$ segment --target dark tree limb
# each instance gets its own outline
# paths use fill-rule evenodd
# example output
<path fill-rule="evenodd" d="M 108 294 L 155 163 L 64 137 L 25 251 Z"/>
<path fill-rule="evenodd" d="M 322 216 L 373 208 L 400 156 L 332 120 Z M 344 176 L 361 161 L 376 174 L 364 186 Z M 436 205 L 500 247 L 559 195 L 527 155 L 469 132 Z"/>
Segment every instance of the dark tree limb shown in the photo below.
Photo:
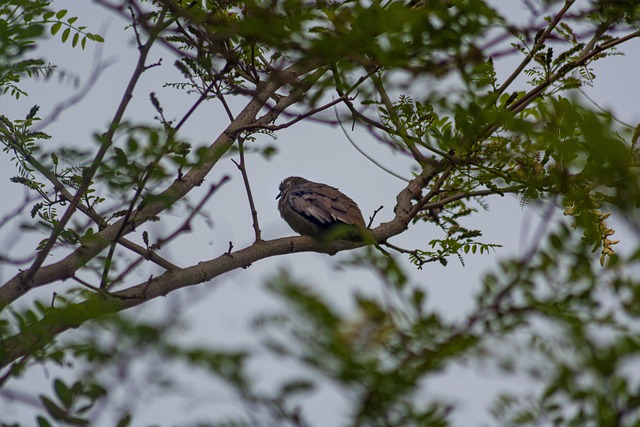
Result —
<path fill-rule="evenodd" d="M 238 115 L 208 148 L 207 153 L 198 165 L 193 168 L 180 179 L 175 181 L 155 199 L 132 213 L 130 223 L 124 224 L 123 218 L 96 233 L 96 239 L 90 243 L 80 247 L 60 261 L 40 268 L 31 276 L 25 270 L 13 277 L 0 288 L 0 308 L 9 304 L 33 288 L 69 278 L 84 264 L 96 256 L 112 242 L 118 233 L 124 236 L 132 231 L 138 226 L 153 218 L 201 184 L 214 166 L 233 144 L 243 127 L 258 120 L 267 120 L 264 116 L 269 115 L 268 120 L 276 119 L 278 110 L 269 112 L 259 119 L 255 118 L 266 102 L 282 85 L 308 73 L 316 68 L 319 64 L 307 62 L 303 65 L 294 64 L 279 72 L 279 76 L 259 84 L 255 95 Z M 285 108 L 301 100 L 306 92 L 294 89 L 290 95 L 282 98 L 281 108 Z M 109 139 L 102 138 L 104 142 L 97 157 L 102 158 L 109 144 L 104 145 Z M 107 134 L 112 136 L 116 129 L 112 126 Z M 128 90 L 126 98 L 133 93 Z M 118 111 L 125 109 L 121 104 Z"/>
<path fill-rule="evenodd" d="M 0 368 L 6 366 L 14 360 L 49 342 L 57 335 L 69 329 L 78 327 L 86 321 L 122 311 L 134 307 L 182 288 L 210 281 L 225 273 L 241 268 L 245 268 L 257 261 L 275 256 L 303 252 L 325 253 L 331 255 L 341 251 L 350 250 L 367 245 L 368 243 L 339 240 L 327 243 L 308 236 L 297 236 L 257 242 L 243 249 L 232 252 L 232 248 L 216 258 L 183 269 L 168 271 L 161 275 L 118 292 L 94 296 L 81 303 L 58 309 L 54 309 L 42 319 L 20 333 L 3 341 L 0 357 Z M 398 194 L 394 219 L 371 230 L 372 242 L 382 242 L 405 231 L 416 214 L 423 208 L 441 206 L 454 200 L 496 193 L 496 190 L 477 191 L 464 193 L 426 204 L 421 203 L 424 199 L 419 196 L 437 174 L 433 172 L 424 171 L 416 177 Z M 515 192 L 522 187 L 511 187 L 500 190 L 500 193 Z M 414 204 L 413 200 L 420 200 L 419 204 Z"/>

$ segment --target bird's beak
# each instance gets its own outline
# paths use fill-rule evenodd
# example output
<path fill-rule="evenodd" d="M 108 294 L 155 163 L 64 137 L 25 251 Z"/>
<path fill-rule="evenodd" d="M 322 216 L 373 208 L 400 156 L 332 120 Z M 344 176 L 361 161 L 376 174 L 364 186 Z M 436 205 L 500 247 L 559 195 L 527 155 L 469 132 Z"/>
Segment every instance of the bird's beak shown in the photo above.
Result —
<path fill-rule="evenodd" d="M 277 200 L 278 199 L 282 196 L 282 191 L 280 191 L 276 197 L 275 199 Z"/>

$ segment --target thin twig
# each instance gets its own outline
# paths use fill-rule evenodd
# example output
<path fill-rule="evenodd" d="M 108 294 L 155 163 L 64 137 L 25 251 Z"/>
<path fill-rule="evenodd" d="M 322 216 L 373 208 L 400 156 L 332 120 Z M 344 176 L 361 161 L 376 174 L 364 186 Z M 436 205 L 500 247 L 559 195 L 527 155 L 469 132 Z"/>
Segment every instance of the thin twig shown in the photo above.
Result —
<path fill-rule="evenodd" d="M 375 72 L 373 70 L 365 75 L 361 76 L 358 80 L 345 91 L 339 94 L 339 97 L 321 106 L 309 110 L 303 113 L 293 116 L 293 119 L 287 122 L 276 125 L 270 123 L 262 118 L 257 122 L 253 124 L 245 126 L 239 129 L 240 131 L 256 129 L 258 128 L 273 131 L 281 130 L 289 127 L 304 119 L 311 117 L 340 103 L 349 101 L 350 95 Z M 273 110 L 281 114 L 285 110 L 277 109 L 274 105 Z M 321 70 L 315 78 L 319 78 L 325 71 Z M 308 81 L 300 84 L 308 85 Z"/>
<path fill-rule="evenodd" d="M 549 204 L 544 214 L 539 223 L 528 251 L 524 254 L 521 260 L 523 265 L 528 265 L 529 263 L 536 253 L 544 236 L 546 230 L 550 227 L 550 223 L 553 216 L 557 209 L 554 203 L 557 197 L 555 195 Z"/>
<path fill-rule="evenodd" d="M 12 364 L 12 365 L 2 377 L 0 377 L 0 389 L 2 389 L 9 378 L 21 371 L 24 366 L 31 355 L 30 353 L 24 355 L 17 361 Z"/>
<path fill-rule="evenodd" d="M 133 271 L 144 261 L 144 257 L 139 257 L 131 263 L 112 280 L 107 283 L 105 287 L 101 286 L 99 290 L 100 292 L 109 291 L 116 285 L 120 283 Z"/>
<path fill-rule="evenodd" d="M 55 225 L 43 248 L 39 251 L 37 256 L 30 268 L 20 275 L 20 281 L 22 286 L 28 290 L 31 281 L 46 259 L 58 238 L 77 209 L 81 199 L 91 184 L 94 176 L 98 169 L 101 165 L 104 157 L 111 146 L 115 133 L 119 126 L 122 118 L 133 96 L 133 92 L 143 72 L 147 69 L 145 63 L 152 46 L 160 30 L 158 25 L 158 31 L 150 35 L 145 45 L 139 49 L 140 52 L 137 64 L 120 103 L 112 120 L 108 130 L 101 138 L 101 144 L 99 149 L 91 164 L 83 174 L 82 181 L 76 193 L 62 217 Z M 164 25 L 164 10 L 158 19 Z"/>
<path fill-rule="evenodd" d="M 381 78 L 375 74 L 372 77 L 373 84 L 381 98 L 384 105 L 395 127 L 396 132 L 402 139 L 416 161 L 422 166 L 429 164 L 433 165 L 434 160 L 426 157 L 419 151 L 413 139 L 408 137 L 410 136 L 402 125 L 396 110 L 385 88 Z"/>
<path fill-rule="evenodd" d="M 216 91 L 216 95 L 220 101 L 230 121 L 232 122 L 236 119 L 235 118 L 221 90 L 220 86 L 220 82 L 218 82 L 217 86 L 215 86 Z"/>
<path fill-rule="evenodd" d="M 419 203 L 415 207 L 416 214 L 420 210 L 437 208 L 458 200 L 489 195 L 499 194 L 514 193 L 522 190 L 527 186 L 523 185 L 516 185 L 511 187 L 501 188 L 497 191 L 494 189 L 489 189 L 473 191 L 465 193 L 461 193 L 432 202 L 423 204 Z"/>
<path fill-rule="evenodd" d="M 275 121 L 285 109 L 300 101 L 304 95 L 326 72 L 327 66 L 320 66 L 308 76 L 301 81 L 298 76 L 284 74 L 278 78 L 284 79 L 283 83 L 295 85 L 287 96 L 278 97 L 276 104 L 267 112 L 255 120 L 254 124 L 242 126 L 235 130 L 237 135 L 248 127 L 250 128 L 255 125 L 258 129 Z"/>
<path fill-rule="evenodd" d="M 40 131 L 56 120 L 60 114 L 84 99 L 97 82 L 101 74 L 110 66 L 115 63 L 115 60 L 100 62 L 99 59 L 102 53 L 102 44 L 98 43 L 94 55 L 94 66 L 85 84 L 74 94 L 69 98 L 59 103 L 53 107 L 52 112 L 46 117 L 41 120 L 37 125 L 33 127 L 33 131 Z"/>
<path fill-rule="evenodd" d="M 28 153 L 21 149 L 18 143 L 10 138 L 7 133 L 7 141 L 11 144 L 12 148 L 18 151 L 35 170 L 42 174 L 54 187 L 54 188 L 60 195 L 60 200 L 72 200 L 73 196 L 62 182 L 58 178 L 55 173 L 51 171 L 33 156 L 28 155 Z M 178 269 L 178 267 L 153 252 L 146 249 L 122 237 L 117 242 L 126 248 L 143 256 L 148 260 L 168 270 L 174 269 Z M 88 217 L 100 228 L 107 227 L 107 221 L 92 208 L 81 203 L 78 203 L 78 209 Z M 8 131 L 0 121 L 0 130 Z M 2 225 L 2 221 L 0 221 L 0 226 Z M 33 200 L 25 200 L 30 202 Z"/>
<path fill-rule="evenodd" d="M 533 58 L 538 51 L 544 44 L 552 32 L 576 0 L 567 0 L 562 9 L 558 12 L 542 34 L 538 39 L 528 54 L 514 71 L 496 91 L 496 95 L 498 96 L 503 93 L 520 74 Z"/>
<path fill-rule="evenodd" d="M 36 196 L 30 197 L 26 194 L 21 204 L 12 211 L 7 213 L 0 219 L 0 228 L 4 227 L 7 223 L 19 216 L 25 208 L 39 198 Z M 0 129 L 4 126 L 0 121 Z"/>
<path fill-rule="evenodd" d="M 431 257 L 424 260 L 417 249 L 411 250 L 405 249 L 390 243 L 387 241 L 385 241 L 380 244 L 390 248 L 400 253 L 409 255 L 413 256 L 417 265 L 417 269 L 421 270 L 424 265 L 428 263 L 434 262 L 439 260 L 441 258 L 435 257 Z"/>
<path fill-rule="evenodd" d="M 81 285 L 96 292 L 96 293 L 100 291 L 100 289 L 99 288 L 92 285 L 82 279 L 78 278 L 76 275 L 72 275 L 74 276 L 71 276 L 71 279 L 75 281 Z"/>
<path fill-rule="evenodd" d="M 127 209 L 125 214 L 122 219 L 121 225 L 110 245 L 109 251 L 105 260 L 100 287 L 102 289 L 106 289 L 109 287 L 108 280 L 108 274 L 111 268 L 111 265 L 119 239 L 124 235 L 125 228 L 129 223 L 139 199 L 140 199 L 145 188 L 147 181 L 152 177 L 154 168 L 157 166 L 164 156 L 164 151 L 160 150 L 156 155 L 156 158 L 146 166 L 143 176 L 137 181 L 137 187 Z"/>
<path fill-rule="evenodd" d="M 338 123 L 344 135 L 352 146 L 362 155 L 368 160 L 380 169 L 389 174 L 405 182 L 409 182 L 410 180 L 398 174 L 380 163 L 367 153 L 358 146 L 348 133 L 339 117 L 337 110 L 335 112 Z"/>
<path fill-rule="evenodd" d="M 202 93 L 196 101 L 182 118 L 178 124 L 173 128 L 173 131 L 176 132 L 180 129 L 201 103 L 206 99 L 208 94 L 214 86 L 215 82 L 212 82 Z"/>
<path fill-rule="evenodd" d="M 335 99 L 319 107 L 311 109 L 303 113 L 297 115 L 291 120 L 287 122 L 276 125 L 274 124 L 262 124 L 258 123 L 245 126 L 241 130 L 263 129 L 273 131 L 281 130 L 289 127 L 299 122 L 300 121 L 332 107 L 337 104 L 343 102 L 348 95 Z"/>
<path fill-rule="evenodd" d="M 609 111 L 602 106 L 594 99 L 581 88 L 576 88 L 585 98 L 588 101 L 595 107 L 603 113 L 607 114 L 611 116 L 612 120 L 627 128 L 635 130 L 636 126 L 630 124 L 616 117 Z"/>
<path fill-rule="evenodd" d="M 34 259 L 34 255 L 24 256 L 26 257 L 21 258 L 17 258 L 11 257 L 4 255 L 0 255 L 0 264 L 11 265 L 23 265 L 33 260 Z"/>
<path fill-rule="evenodd" d="M 233 162 L 241 172 L 242 177 L 250 208 L 255 238 L 255 242 L 261 241 L 261 231 L 259 226 L 258 215 L 253 198 L 246 166 L 244 151 L 244 138 L 238 138 L 238 145 L 240 162 L 239 163 L 232 159 Z"/>
<path fill-rule="evenodd" d="M 212 184 L 207 192 L 193 209 L 182 224 L 178 227 L 168 236 L 157 240 L 152 246 L 153 249 L 161 247 L 168 242 L 176 238 L 180 234 L 191 229 L 191 222 L 195 216 L 199 213 L 210 198 L 218 189 L 230 179 L 229 175 L 224 175 L 218 183 Z"/>
<path fill-rule="evenodd" d="M 370 229 L 373 222 L 376 216 L 383 208 L 382 204 L 379 208 L 375 209 L 373 213 L 369 218 L 369 222 L 366 228 L 369 229 Z"/>
<path fill-rule="evenodd" d="M 143 247 L 122 237 L 118 240 L 119 244 L 137 254 L 141 256 L 146 260 L 150 261 L 167 270 L 178 270 L 181 268 L 160 256 L 155 252 L 149 249 Z"/>

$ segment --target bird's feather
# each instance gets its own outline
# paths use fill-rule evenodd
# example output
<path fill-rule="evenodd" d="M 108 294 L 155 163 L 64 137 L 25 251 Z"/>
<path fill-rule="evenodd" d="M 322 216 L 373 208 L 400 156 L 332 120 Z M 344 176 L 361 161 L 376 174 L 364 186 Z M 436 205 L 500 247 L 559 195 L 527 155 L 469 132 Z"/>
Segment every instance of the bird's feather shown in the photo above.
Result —
<path fill-rule="evenodd" d="M 294 230 L 302 234 L 319 234 L 324 230 L 328 230 L 340 224 L 354 225 L 361 228 L 365 228 L 365 223 L 361 213 L 356 203 L 337 189 L 328 185 L 309 181 L 299 177 L 289 177 L 283 181 L 280 187 L 279 202 L 279 208 L 282 216 Z"/>

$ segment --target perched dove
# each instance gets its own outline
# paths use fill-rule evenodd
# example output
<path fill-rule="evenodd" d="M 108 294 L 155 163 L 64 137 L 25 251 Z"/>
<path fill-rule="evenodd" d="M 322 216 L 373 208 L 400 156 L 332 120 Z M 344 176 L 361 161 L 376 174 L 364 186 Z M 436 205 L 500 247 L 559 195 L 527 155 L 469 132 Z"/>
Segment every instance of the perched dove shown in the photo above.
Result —
<path fill-rule="evenodd" d="M 325 184 L 312 182 L 300 177 L 292 176 L 283 180 L 279 186 L 278 203 L 278 208 L 282 217 L 294 231 L 302 235 L 308 235 L 316 237 L 324 236 L 341 225 L 356 229 L 348 231 L 347 238 L 357 237 L 366 227 L 361 211 L 355 202 L 335 188 Z"/>

